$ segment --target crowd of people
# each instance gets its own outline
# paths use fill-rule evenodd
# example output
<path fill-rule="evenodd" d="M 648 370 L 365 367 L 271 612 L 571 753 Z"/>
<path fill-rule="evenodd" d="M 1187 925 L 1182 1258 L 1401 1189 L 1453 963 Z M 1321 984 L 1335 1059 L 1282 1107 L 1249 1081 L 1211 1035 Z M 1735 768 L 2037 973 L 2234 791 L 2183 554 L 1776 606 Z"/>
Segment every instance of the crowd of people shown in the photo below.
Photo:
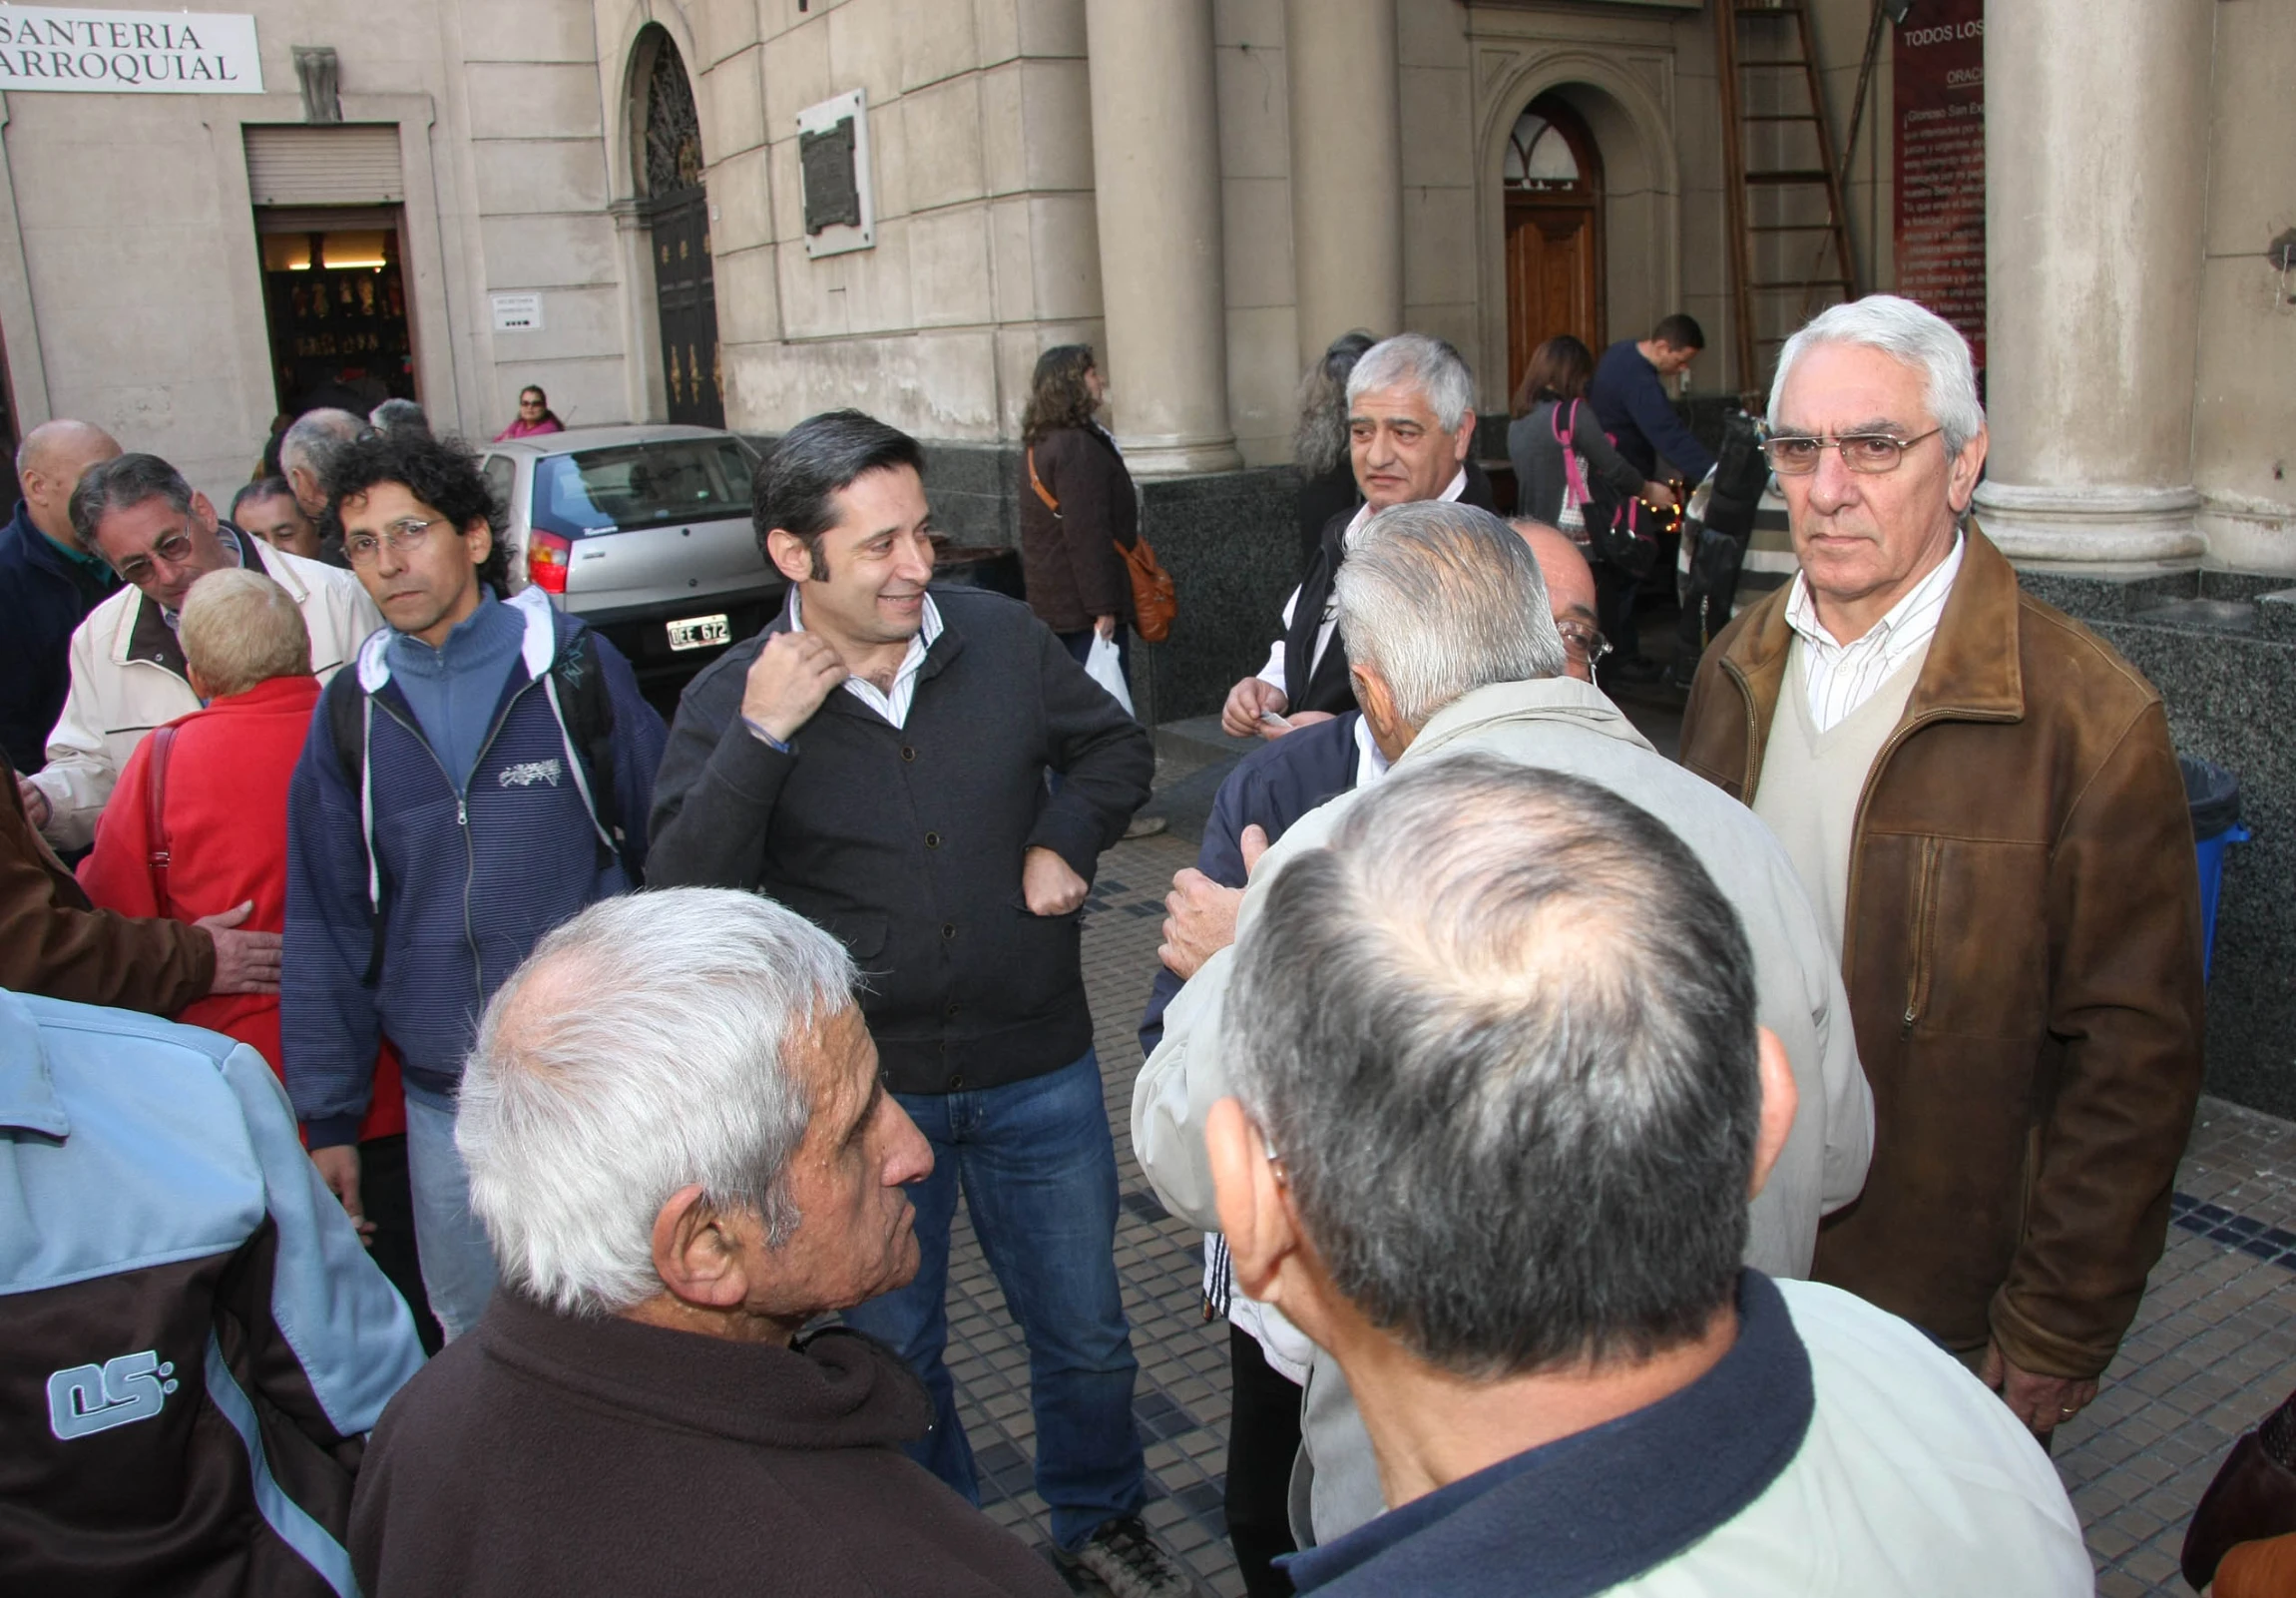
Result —
<path fill-rule="evenodd" d="M 74 421 L 26 437 L 17 517 L 0 537 L 0 1285 L 21 1313 L 0 1364 L 47 1409 L 15 1416 L 0 1569 L 10 1590 L 522 1594 L 689 1590 L 742 1570 L 775 1592 L 1184 1595 L 1197 1585 L 1143 1521 L 1148 1486 L 1114 1249 L 1120 1191 L 1079 925 L 1098 863 L 1149 799 L 1151 740 L 1090 663 L 1130 639 L 1124 552 L 1139 521 L 1091 349 L 1064 345 L 1039 363 L 1020 510 L 1030 601 L 936 583 L 925 455 L 914 438 L 850 409 L 800 422 L 757 470 L 753 522 L 788 595 L 777 619 L 703 668 L 665 723 L 614 646 L 509 574 L 502 515 L 469 450 L 412 420 L 313 412 L 223 516 L 169 464 Z M 1550 342 L 1519 396 L 1521 517 L 1503 522 L 1472 451 L 1474 374 L 1441 338 L 1350 336 L 1308 375 L 1302 578 L 1221 720 L 1254 740 L 1169 895 L 1130 1113 L 1133 1150 L 1167 1211 L 1203 1228 L 1206 1317 L 1227 1321 L 1233 1397 L 1225 1518 L 1250 1593 L 2088 1592 L 2083 1536 L 2046 1449 L 2096 1391 L 2157 1259 L 2200 1080 L 2201 949 L 2191 828 L 2159 696 L 2098 637 L 2032 598 L 1968 513 L 1988 441 L 1967 344 L 1928 310 L 1881 294 L 1820 313 L 1781 352 L 1762 445 L 1788 507 L 1800 575 L 1744 610 L 1696 664 L 1677 763 L 1658 754 L 1602 690 L 1633 630 L 1600 535 L 1702 461 L 1661 387 L 1704 342 L 1686 316 L 1604 352 Z M 946 1353 L 951 1230 L 960 1196 L 1026 1346 L 1045 1559 L 987 1519 Z"/>

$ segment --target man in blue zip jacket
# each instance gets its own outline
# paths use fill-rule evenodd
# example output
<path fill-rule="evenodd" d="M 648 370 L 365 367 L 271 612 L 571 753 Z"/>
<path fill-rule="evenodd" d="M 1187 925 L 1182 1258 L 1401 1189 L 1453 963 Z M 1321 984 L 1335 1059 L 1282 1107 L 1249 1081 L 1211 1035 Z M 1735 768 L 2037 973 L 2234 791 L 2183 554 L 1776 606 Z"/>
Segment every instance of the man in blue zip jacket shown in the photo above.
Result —
<path fill-rule="evenodd" d="M 380 1038 L 397 1046 L 404 1071 L 416 1238 L 426 1293 L 449 1339 L 474 1327 L 495 1285 L 488 1240 L 469 1210 L 467 1178 L 454 1145 L 455 1098 L 477 1018 L 496 989 L 547 932 L 591 903 L 637 885 L 665 729 L 620 653 L 534 587 L 503 601 L 507 560 L 496 507 L 471 455 L 453 442 L 401 434 L 352 441 L 328 464 L 328 525 L 386 621 L 322 698 L 289 793 L 287 953 L 280 978 L 284 1074 L 315 1163 L 352 1215 L 360 1214 L 355 1139 Z"/>

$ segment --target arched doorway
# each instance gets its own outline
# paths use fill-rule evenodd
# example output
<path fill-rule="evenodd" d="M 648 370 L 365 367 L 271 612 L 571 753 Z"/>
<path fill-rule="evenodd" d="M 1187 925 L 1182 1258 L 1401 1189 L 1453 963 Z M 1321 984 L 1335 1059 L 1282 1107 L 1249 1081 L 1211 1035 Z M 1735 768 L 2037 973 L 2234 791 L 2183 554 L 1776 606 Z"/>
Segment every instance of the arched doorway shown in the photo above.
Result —
<path fill-rule="evenodd" d="M 639 99 L 634 120 L 643 135 L 635 144 L 636 175 L 651 239 L 668 416 L 672 422 L 722 427 L 724 415 L 710 233 L 697 114 L 689 76 L 668 32 L 655 25 L 641 34 L 632 77 Z"/>
<path fill-rule="evenodd" d="M 1603 173 L 1599 149 L 1585 121 L 1573 107 L 1551 92 L 1533 100 L 1517 118 L 1504 159 L 1509 394 L 1515 391 L 1533 350 L 1548 337 L 1570 332 L 1599 354 L 1605 344 Z"/>

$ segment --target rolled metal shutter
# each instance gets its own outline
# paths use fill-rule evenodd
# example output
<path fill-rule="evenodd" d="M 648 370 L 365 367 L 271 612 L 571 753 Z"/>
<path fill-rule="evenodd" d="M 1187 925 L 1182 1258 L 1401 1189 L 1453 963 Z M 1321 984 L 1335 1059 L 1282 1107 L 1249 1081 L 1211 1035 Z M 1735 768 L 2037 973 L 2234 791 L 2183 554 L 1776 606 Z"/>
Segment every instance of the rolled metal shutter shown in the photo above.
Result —
<path fill-rule="evenodd" d="M 405 199 L 398 124 L 317 127 L 295 126 L 245 126 L 244 144 L 252 204 L 259 206 L 327 206 L 399 203 Z"/>

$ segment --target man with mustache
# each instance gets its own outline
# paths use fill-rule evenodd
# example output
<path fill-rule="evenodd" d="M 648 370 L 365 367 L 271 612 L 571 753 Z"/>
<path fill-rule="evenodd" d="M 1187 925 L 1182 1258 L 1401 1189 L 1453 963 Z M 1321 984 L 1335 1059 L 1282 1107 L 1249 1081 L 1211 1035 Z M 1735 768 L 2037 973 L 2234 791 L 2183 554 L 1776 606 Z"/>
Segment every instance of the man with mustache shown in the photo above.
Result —
<path fill-rule="evenodd" d="M 1030 1348 L 1038 1481 L 1061 1553 L 1125 1597 L 1186 1593 L 1190 1585 L 1141 1525 L 1146 1465 L 1130 1408 L 1137 1370 L 1113 1261 L 1118 1179 L 1081 967 L 1079 917 L 1097 861 L 1148 796 L 1153 761 L 1148 737 L 1025 606 L 977 588 L 929 588 L 932 521 L 915 440 L 855 410 L 816 415 L 789 431 L 754 480 L 752 520 L 767 557 L 791 583 L 785 611 L 758 637 L 730 649 L 685 690 L 657 785 L 648 886 L 705 885 L 762 891 L 840 937 L 867 978 L 861 1004 L 893 1094 L 933 1147 L 933 1170 L 913 1184 L 922 1261 L 913 1282 L 847 1311 L 846 1322 L 896 1347 L 927 1384 L 937 1419 L 914 1456 L 976 1503 L 975 1469 L 944 1360 L 949 1232 L 959 1189 Z"/>

